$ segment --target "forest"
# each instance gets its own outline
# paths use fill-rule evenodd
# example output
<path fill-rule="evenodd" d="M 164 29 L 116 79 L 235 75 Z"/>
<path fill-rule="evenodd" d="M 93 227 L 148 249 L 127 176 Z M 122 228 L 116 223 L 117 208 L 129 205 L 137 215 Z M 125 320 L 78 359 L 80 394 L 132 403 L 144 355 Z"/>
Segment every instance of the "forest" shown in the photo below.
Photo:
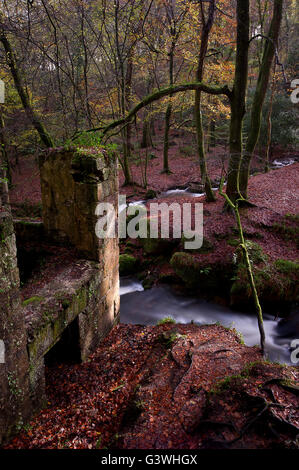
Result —
<path fill-rule="evenodd" d="M 298 395 L 299 331 L 299 184 L 298 113 L 299 94 L 298 37 L 299 4 L 292 0 L 1 0 L 0 11 L 0 445 L 1 453 L 18 449 L 85 449 L 123 456 L 127 450 L 189 450 L 193 452 L 220 449 L 298 449 L 299 429 Z"/>

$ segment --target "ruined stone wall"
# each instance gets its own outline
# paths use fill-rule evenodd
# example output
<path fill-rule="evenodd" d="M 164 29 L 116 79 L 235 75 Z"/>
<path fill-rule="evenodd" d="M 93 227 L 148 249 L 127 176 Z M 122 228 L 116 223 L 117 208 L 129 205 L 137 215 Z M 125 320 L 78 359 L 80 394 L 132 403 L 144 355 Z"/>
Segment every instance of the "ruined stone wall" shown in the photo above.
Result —
<path fill-rule="evenodd" d="M 42 406 L 45 400 L 45 357 L 59 342 L 68 327 L 76 322 L 79 334 L 79 356 L 84 362 L 119 319 L 119 256 L 118 239 L 98 239 L 95 231 L 97 220 L 95 213 L 98 202 L 110 202 L 118 211 L 118 180 L 116 159 L 108 155 L 103 151 L 85 151 L 59 149 L 48 151 L 40 157 L 40 165 L 43 211 L 43 225 L 29 224 L 18 227 L 16 233 L 26 241 L 33 239 L 37 244 L 42 236 L 48 243 L 70 245 L 76 249 L 79 258 L 71 261 L 59 275 L 45 286 L 37 288 L 33 298 L 21 302 L 19 272 L 17 265 L 16 243 L 12 217 L 7 203 L 0 205 L 0 341 L 4 341 L 5 349 L 5 362 L 0 364 L 0 443 L 22 427 L 32 414 Z"/>
<path fill-rule="evenodd" d="M 64 243 L 68 241 L 86 258 L 98 261 L 100 244 L 95 233 L 95 228 L 97 220 L 95 213 L 98 202 L 111 202 L 117 209 L 118 201 L 118 188 L 117 161 L 113 155 L 108 155 L 105 151 L 89 150 L 68 150 L 62 149 L 60 150 L 53 150 L 43 154 L 40 158 L 40 167 L 43 213 L 43 220 L 46 232 L 50 238 Z"/>
<path fill-rule="evenodd" d="M 29 363 L 27 351 L 27 335 L 23 312 L 21 307 L 19 287 L 19 274 L 17 266 L 16 245 L 12 217 L 8 207 L 3 205 L 0 209 L 0 335 L 1 347 L 0 370 L 0 446 L 3 439 L 22 427 L 32 412 L 29 390 Z"/>
<path fill-rule="evenodd" d="M 97 221 L 96 208 L 99 202 L 109 202 L 114 206 L 116 214 L 118 213 L 118 163 L 115 155 L 110 155 L 102 149 L 74 150 L 57 149 L 46 153 L 40 157 L 40 166 L 44 228 L 48 237 L 63 243 L 70 242 L 82 257 L 91 260 L 97 261 L 99 289 L 95 289 L 90 295 L 94 298 L 94 303 L 88 306 L 88 314 L 82 313 L 79 317 L 79 323 L 82 353 L 82 357 L 86 357 L 107 333 L 118 319 L 119 315 L 119 252 L 118 239 L 98 239 L 95 230 Z"/>

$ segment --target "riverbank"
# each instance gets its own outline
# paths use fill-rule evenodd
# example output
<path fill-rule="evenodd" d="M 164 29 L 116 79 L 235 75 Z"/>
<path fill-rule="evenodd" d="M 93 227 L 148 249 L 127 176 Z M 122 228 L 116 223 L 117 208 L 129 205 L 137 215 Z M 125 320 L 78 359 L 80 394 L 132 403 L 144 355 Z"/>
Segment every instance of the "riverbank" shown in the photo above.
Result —
<path fill-rule="evenodd" d="M 298 369 L 263 362 L 259 348 L 245 346 L 236 332 L 216 325 L 209 326 L 183 325 L 166 323 L 154 327 L 122 324 L 115 327 L 96 352 L 86 363 L 74 365 L 61 364 L 47 371 L 47 383 L 48 405 L 10 444 L 7 448 L 56 449 L 68 448 L 83 449 L 202 449 L 225 448 L 296 448 L 296 436 L 299 430 L 298 399 Z"/>
<path fill-rule="evenodd" d="M 158 203 L 191 203 L 193 210 L 195 203 L 201 202 L 204 206 L 204 244 L 200 250 L 184 250 L 184 240 L 179 239 L 159 240 L 129 240 L 121 241 L 121 270 L 121 274 L 131 274 L 138 271 L 138 277 L 143 280 L 144 287 L 148 288 L 160 282 L 172 282 L 182 286 L 198 294 L 242 310 L 252 310 L 251 292 L 244 264 L 240 255 L 237 227 L 233 214 L 223 211 L 223 198 L 218 195 L 215 203 L 206 203 L 203 196 L 199 197 L 184 191 L 159 194 Z M 249 188 L 249 197 L 254 206 L 240 210 L 245 236 L 253 264 L 257 286 L 263 307 L 274 315 L 285 316 L 295 307 L 299 297 L 298 279 L 299 275 L 298 253 L 299 243 L 299 162 L 292 165 L 273 170 L 266 174 L 261 173 L 251 177 Z M 151 200 L 144 202 L 148 209 Z"/>

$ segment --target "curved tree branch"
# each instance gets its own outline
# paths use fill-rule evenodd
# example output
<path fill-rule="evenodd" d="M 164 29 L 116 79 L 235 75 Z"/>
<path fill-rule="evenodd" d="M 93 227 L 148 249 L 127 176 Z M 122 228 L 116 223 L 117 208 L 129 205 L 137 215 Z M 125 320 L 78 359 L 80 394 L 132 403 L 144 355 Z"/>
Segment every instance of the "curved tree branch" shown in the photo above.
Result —
<path fill-rule="evenodd" d="M 78 132 L 73 139 L 74 140 L 77 136 L 83 132 L 91 132 L 102 131 L 103 136 L 104 135 L 111 130 L 119 126 L 127 123 L 131 121 L 136 114 L 142 109 L 152 103 L 159 100 L 164 97 L 172 95 L 178 93 L 193 90 L 200 90 L 208 94 L 217 95 L 225 95 L 231 100 L 232 96 L 232 92 L 227 85 L 222 87 L 216 86 L 211 86 L 201 82 L 197 82 L 193 83 L 188 83 L 175 85 L 164 88 L 153 93 L 147 96 L 141 101 L 123 118 L 114 121 L 108 125 L 104 127 L 99 127 L 93 128 Z"/>

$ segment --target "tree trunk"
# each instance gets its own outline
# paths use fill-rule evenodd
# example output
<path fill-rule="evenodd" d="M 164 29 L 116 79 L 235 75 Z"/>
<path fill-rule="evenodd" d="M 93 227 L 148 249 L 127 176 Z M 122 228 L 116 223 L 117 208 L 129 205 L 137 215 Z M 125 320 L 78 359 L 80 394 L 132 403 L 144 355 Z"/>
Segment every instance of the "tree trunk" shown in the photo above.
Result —
<path fill-rule="evenodd" d="M 271 147 L 272 131 L 272 119 L 273 103 L 276 86 L 276 63 L 275 61 L 274 65 L 271 94 L 267 119 L 267 135 L 266 152 L 265 165 L 264 170 L 266 174 L 269 170 L 270 162 L 270 151 Z"/>
<path fill-rule="evenodd" d="M 150 123 L 147 117 L 145 117 L 143 122 L 142 135 L 142 139 L 140 145 L 140 147 L 144 149 L 145 148 L 149 147 L 151 142 L 150 141 Z"/>
<path fill-rule="evenodd" d="M 6 177 L 8 181 L 8 186 L 11 187 L 12 179 L 11 168 L 8 156 L 7 148 L 8 148 L 7 142 L 5 134 L 5 125 L 2 108 L 0 104 L 0 144 L 2 156 L 2 164 L 5 168 Z"/>
<path fill-rule="evenodd" d="M 169 139 L 170 123 L 172 111 L 172 105 L 168 104 L 165 116 L 165 123 L 164 138 L 163 159 L 163 173 L 170 173 L 169 164 L 168 151 L 169 153 Z"/>
<path fill-rule="evenodd" d="M 207 202 L 212 202 L 216 200 L 208 174 L 205 149 L 201 107 L 201 90 L 195 90 L 195 104 L 194 113 L 196 128 L 197 144 L 197 148 L 200 166 L 202 183 L 205 187 L 206 197 Z M 209 8 L 207 23 L 205 22 L 203 10 L 202 11 L 202 26 L 201 43 L 197 69 L 196 74 L 196 81 L 201 82 L 203 78 L 204 66 L 204 62 L 208 46 L 209 35 L 213 25 L 216 6 L 215 0 L 211 0 Z"/>
<path fill-rule="evenodd" d="M 51 137 L 46 130 L 39 117 L 34 111 L 30 103 L 29 98 L 26 92 L 23 87 L 22 83 L 21 74 L 18 67 L 15 56 L 12 49 L 11 45 L 8 39 L 4 33 L 0 31 L 0 41 L 3 45 L 5 50 L 6 56 L 6 60 L 11 72 L 14 82 L 16 88 L 27 116 L 30 120 L 37 131 L 39 135 L 41 140 L 45 146 L 49 148 L 54 147 L 54 142 Z"/>
<path fill-rule="evenodd" d="M 170 94 L 170 101 L 167 107 L 165 118 L 164 142 L 163 155 L 163 173 L 170 173 L 168 153 L 169 153 L 169 135 L 171 124 L 172 107 L 171 98 Z M 173 74 L 174 72 L 174 58 L 175 44 L 176 43 L 172 42 L 171 49 L 169 55 L 169 78 L 170 86 L 173 86 L 174 80 Z"/>
<path fill-rule="evenodd" d="M 131 104 L 132 86 L 133 64 L 133 52 L 131 48 L 130 53 L 128 58 L 127 67 L 125 85 L 125 93 L 126 111 L 127 113 L 130 109 Z M 131 154 L 131 150 L 132 146 L 131 144 L 132 126 L 129 122 L 125 129 L 125 142 L 126 148 L 127 160 L 130 158 Z"/>
<path fill-rule="evenodd" d="M 262 109 L 265 98 L 269 80 L 273 58 L 274 56 L 278 40 L 282 16 L 282 12 L 283 0 L 274 0 L 274 6 L 273 15 L 268 35 L 268 38 L 265 43 L 261 67 L 259 73 L 257 84 L 251 111 L 251 121 L 249 134 L 245 154 L 242 160 L 240 172 L 240 190 L 243 197 L 247 199 L 247 191 L 250 169 L 251 160 L 260 135 Z"/>
<path fill-rule="evenodd" d="M 230 125 L 229 148 L 230 156 L 228 170 L 227 193 L 230 200 L 234 203 L 241 197 L 239 189 L 239 173 L 242 154 L 242 132 L 243 120 L 245 113 L 245 105 L 248 75 L 248 65 L 249 33 L 250 22 L 249 11 L 249 0 L 237 0 L 237 46 L 234 83 L 233 92 L 231 100 L 231 118 Z"/>

